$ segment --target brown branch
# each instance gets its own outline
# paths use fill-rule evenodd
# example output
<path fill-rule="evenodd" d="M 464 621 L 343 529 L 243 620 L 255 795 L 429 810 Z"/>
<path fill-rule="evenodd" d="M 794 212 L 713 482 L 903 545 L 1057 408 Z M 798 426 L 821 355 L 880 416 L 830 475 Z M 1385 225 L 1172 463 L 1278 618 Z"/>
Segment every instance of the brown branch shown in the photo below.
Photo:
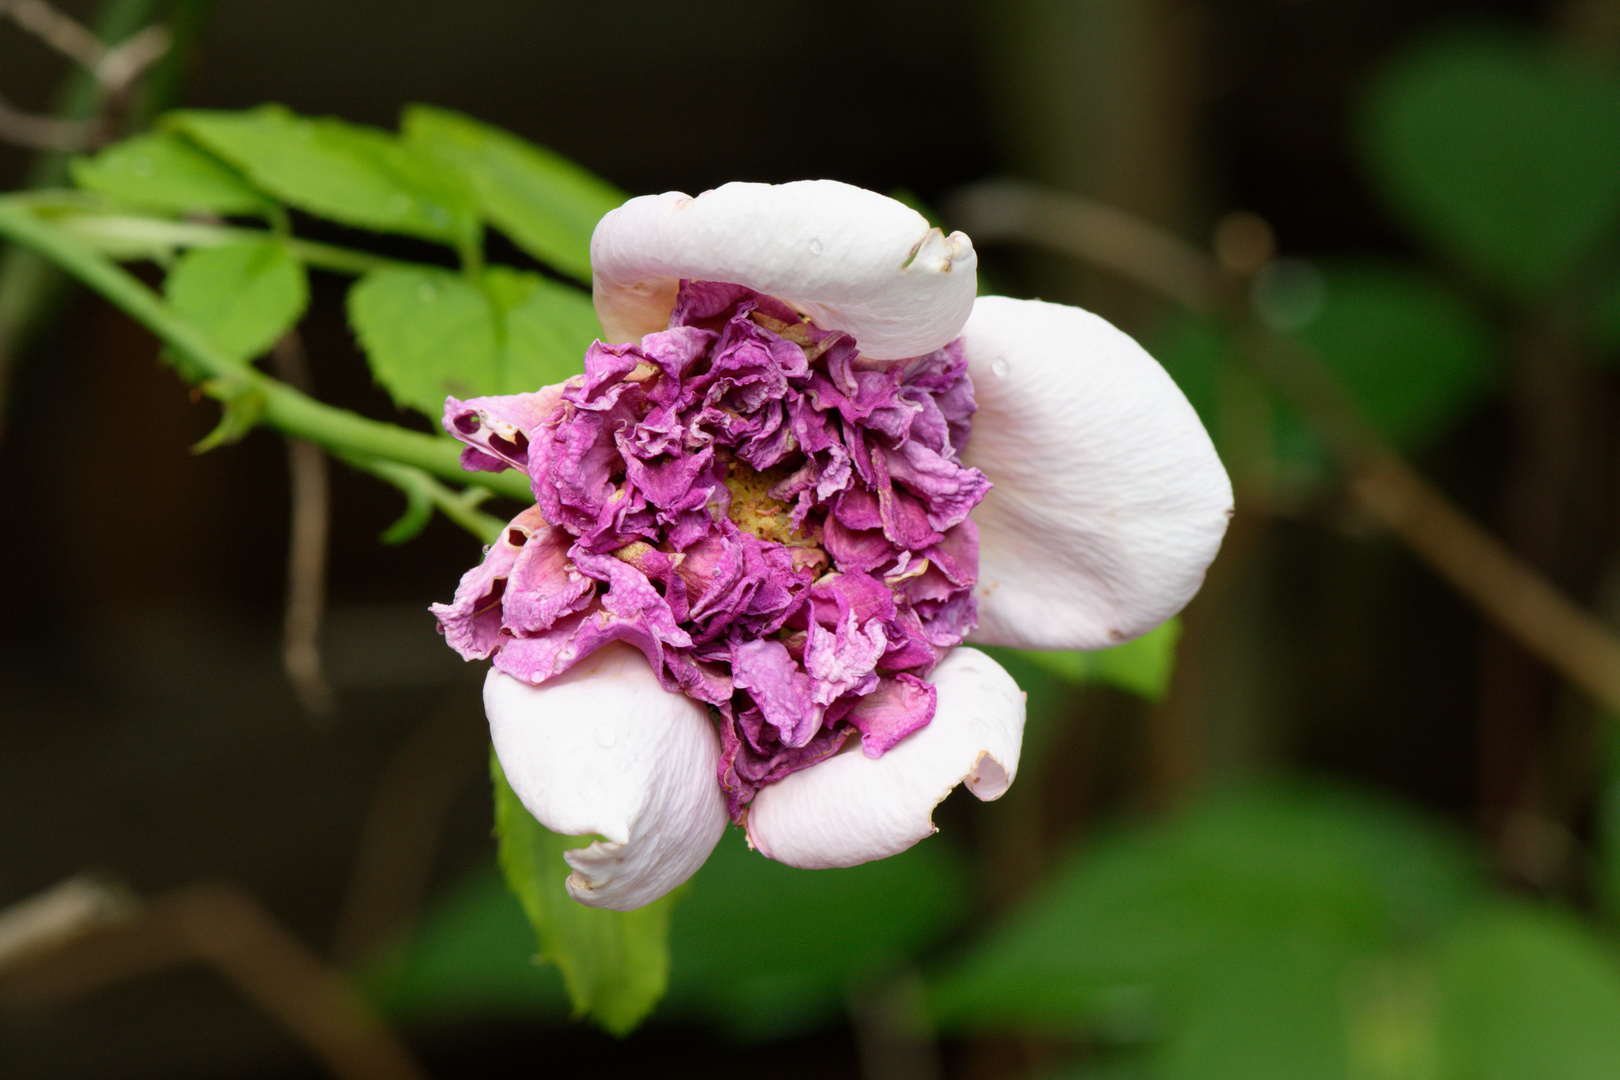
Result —
<path fill-rule="evenodd" d="M 457 690 L 409 735 L 390 759 L 376 785 L 358 847 L 351 881 L 334 935 L 332 955 L 341 966 L 352 967 L 408 929 L 426 897 L 439 844 L 456 798 L 474 778 L 487 774 L 488 730 L 480 710 L 469 709 L 467 695 Z"/>
<path fill-rule="evenodd" d="M 1340 384 L 1307 347 L 1268 333 L 1254 322 L 1243 305 L 1242 283 L 1199 249 L 1151 223 L 1088 200 L 1011 181 L 999 181 L 966 188 L 948 207 L 961 225 L 982 240 L 1009 239 L 1043 246 L 1108 268 L 1194 310 L 1220 314 L 1239 327 L 1238 340 L 1270 382 L 1316 428 L 1348 473 L 1348 490 L 1361 507 L 1481 611 L 1563 677 L 1609 709 L 1620 710 L 1620 641 L 1610 629 L 1581 609 L 1407 464 L 1366 420 Z"/>
<path fill-rule="evenodd" d="M 134 34 L 116 46 L 106 50 L 92 71 L 97 81 L 109 96 L 121 93 L 150 68 L 166 55 L 173 43 L 173 38 L 167 27 L 153 24 Z"/>
<path fill-rule="evenodd" d="M 70 153 L 85 149 L 93 142 L 97 126 L 91 122 L 68 120 L 22 112 L 0 97 L 0 141 L 31 149 Z"/>
<path fill-rule="evenodd" d="M 177 890 L 148 903 L 138 916 L 124 924 L 89 933 L 0 978 L 0 1007 L 16 1010 L 55 1006 L 124 981 L 199 961 L 211 965 L 294 1036 L 339 1080 L 427 1080 L 411 1052 L 338 973 L 271 917 L 250 895 L 228 884 L 199 884 Z"/>
<path fill-rule="evenodd" d="M 61 54 L 93 72 L 107 53 L 106 47 L 89 29 L 43 0 L 0 0 L 0 14 L 8 16 L 21 27 Z"/>
<path fill-rule="evenodd" d="M 324 722 L 335 716 L 335 696 L 322 671 L 319 642 L 326 597 L 326 569 L 330 513 L 330 481 L 327 457 L 319 446 L 305 439 L 287 439 L 291 503 L 286 605 L 283 629 L 283 659 L 285 670 L 303 707 L 311 717 Z M 272 362 L 278 377 L 296 388 L 307 391 L 310 383 L 307 361 L 297 331 L 288 331 L 272 349 Z"/>
<path fill-rule="evenodd" d="M 0 974 L 13 967 L 21 965 L 96 930 L 127 921 L 138 911 L 138 903 L 132 893 L 119 885 L 89 876 L 77 876 L 0 912 Z"/>

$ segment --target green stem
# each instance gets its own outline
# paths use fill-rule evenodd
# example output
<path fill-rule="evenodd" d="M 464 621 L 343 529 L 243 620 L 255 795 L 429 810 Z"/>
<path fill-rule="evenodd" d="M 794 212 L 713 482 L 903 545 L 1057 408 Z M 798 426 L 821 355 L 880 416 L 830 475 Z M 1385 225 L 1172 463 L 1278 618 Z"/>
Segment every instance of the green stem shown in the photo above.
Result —
<path fill-rule="evenodd" d="M 376 421 L 321 403 L 225 355 L 195 328 L 174 314 L 152 290 L 119 266 L 41 220 L 21 206 L 0 200 L 0 236 L 40 253 L 153 332 L 182 357 L 193 382 L 217 379 L 242 391 L 263 394 L 262 421 L 288 434 L 320 443 L 339 454 L 399 462 L 451 480 L 468 480 L 459 463 L 460 448 L 455 442 Z M 526 479 L 517 473 L 479 474 L 476 482 L 503 496 L 532 502 Z"/>
<path fill-rule="evenodd" d="M 459 493 L 441 484 L 419 469 L 384 460 L 344 457 L 345 461 L 353 467 L 368 472 L 392 484 L 407 494 L 423 497 L 447 518 L 487 544 L 495 543 L 506 526 L 506 521 L 475 509 L 481 489 L 473 488 L 467 493 Z"/>
<path fill-rule="evenodd" d="M 149 245 L 154 251 L 171 248 L 220 247 L 235 243 L 270 240 L 284 244 L 292 255 L 307 265 L 340 273 L 361 275 L 381 268 L 425 265 L 388 258 L 353 249 L 287 237 L 278 231 L 118 214 L 68 213 L 53 217 L 50 224 L 90 247 L 126 251 L 133 245 Z M 14 203 L 20 206 L 45 205 L 37 198 L 0 196 L 0 203 Z"/>

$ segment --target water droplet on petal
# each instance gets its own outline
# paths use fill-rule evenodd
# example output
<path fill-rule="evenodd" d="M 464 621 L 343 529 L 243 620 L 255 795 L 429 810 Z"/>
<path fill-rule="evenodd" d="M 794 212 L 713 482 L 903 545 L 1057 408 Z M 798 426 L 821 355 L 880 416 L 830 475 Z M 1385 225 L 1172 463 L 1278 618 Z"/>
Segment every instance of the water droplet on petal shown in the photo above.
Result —
<path fill-rule="evenodd" d="M 823 247 L 822 242 L 817 238 L 812 238 L 809 242 L 808 247 L 809 251 L 812 256 L 818 256 L 822 253 Z"/>
<path fill-rule="evenodd" d="M 610 724 L 603 723 L 596 726 L 593 732 L 594 739 L 599 746 L 605 749 L 614 745 L 616 738 L 615 732 Z"/>
<path fill-rule="evenodd" d="M 999 358 L 991 363 L 991 370 L 994 375 L 998 377 L 1006 377 L 1010 371 L 1010 365 L 1005 359 Z"/>

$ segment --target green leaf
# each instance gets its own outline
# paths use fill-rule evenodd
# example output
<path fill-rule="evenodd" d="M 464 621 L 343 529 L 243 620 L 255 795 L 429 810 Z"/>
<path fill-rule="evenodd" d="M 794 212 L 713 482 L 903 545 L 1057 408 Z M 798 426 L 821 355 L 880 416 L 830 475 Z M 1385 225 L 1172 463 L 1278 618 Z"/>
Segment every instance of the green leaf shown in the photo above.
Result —
<path fill-rule="evenodd" d="M 784 1038 L 839 1019 L 854 993 L 911 962 L 926 949 L 947 939 L 970 916 L 973 893 L 970 866 L 944 838 L 932 838 L 900 855 L 845 869 L 800 870 L 777 864 L 748 849 L 740 830 L 729 830 L 693 882 L 674 918 L 672 937 L 674 960 L 668 1008 L 718 1022 L 739 1038 Z M 797 932 L 752 932 L 739 925 L 738 913 L 767 913 L 772 926 L 800 928 Z"/>
<path fill-rule="evenodd" d="M 1129 831 L 1072 856 L 1037 896 L 999 923 L 979 945 L 939 976 L 930 990 L 933 1014 L 944 1027 L 1068 1035 L 1083 1031 L 1117 1044 L 1164 1041 L 1166 1060 L 1185 1060 L 1185 1047 L 1207 1044 L 1209 1025 L 1231 1001 L 1301 1010 L 1297 1016 L 1273 1015 L 1245 1030 L 1240 1009 L 1229 1018 L 1233 1038 L 1281 1037 L 1280 1032 L 1321 1031 L 1321 1011 L 1350 962 L 1434 935 L 1480 888 L 1468 859 L 1447 839 L 1403 813 L 1357 798 L 1277 789 L 1232 796 L 1204 805 L 1159 828 Z"/>
<path fill-rule="evenodd" d="M 1620 82 L 1612 70 L 1517 41 L 1469 35 L 1437 40 L 1398 59 L 1379 76 L 1364 102 L 1361 139 L 1366 165 L 1391 206 L 1417 233 L 1488 280 L 1528 297 L 1552 287 L 1620 221 Z"/>
<path fill-rule="evenodd" d="M 222 351 L 244 362 L 263 354 L 301 317 L 308 303 L 308 284 L 303 266 L 278 241 L 243 241 L 216 248 L 196 248 L 180 257 L 164 283 L 168 302 L 175 312 L 203 331 Z"/>
<path fill-rule="evenodd" d="M 1027 653 L 1033 661 L 1058 676 L 1074 683 L 1103 682 L 1127 690 L 1153 701 L 1163 700 L 1174 670 L 1175 650 L 1180 633 L 1179 620 L 1172 619 L 1149 633 L 1119 646 L 1091 652 L 1068 651 Z"/>
<path fill-rule="evenodd" d="M 1611 1080 L 1620 1070 L 1620 976 L 1609 948 L 1565 915 L 1504 902 L 1492 906 L 1455 928 L 1442 951 L 1438 973 L 1440 1025 L 1448 1076 L 1478 1077 L 1487 1080 Z"/>
<path fill-rule="evenodd" d="M 578 290 L 534 275 L 497 267 L 486 270 L 475 281 L 451 272 L 427 268 L 387 268 L 370 273 L 350 290 L 349 317 L 367 352 L 373 373 L 399 403 L 438 418 L 446 395 L 461 397 L 528 392 L 580 373 L 584 351 L 600 332 L 589 297 Z"/>
<path fill-rule="evenodd" d="M 1603 740 L 1606 744 L 1605 765 L 1596 822 L 1596 884 L 1603 909 L 1612 922 L 1620 922 L 1620 724 L 1614 714 L 1606 713 Z"/>
<path fill-rule="evenodd" d="M 424 489 L 413 487 L 404 491 L 407 501 L 406 510 L 379 537 L 379 542 L 391 546 L 401 545 L 421 534 L 431 522 L 434 509 L 432 500 Z"/>
<path fill-rule="evenodd" d="M 175 213 L 264 214 L 274 211 L 274 204 L 233 168 L 174 132 L 158 132 L 115 143 L 90 158 L 77 158 L 70 163 L 71 177 L 79 187 L 140 207 Z"/>
<path fill-rule="evenodd" d="M 1299 334 L 1316 348 L 1363 408 L 1371 421 L 1396 443 L 1408 449 L 1421 449 L 1439 437 L 1490 389 L 1497 375 L 1494 334 L 1479 314 L 1451 290 L 1421 272 L 1391 264 L 1349 262 L 1323 265 L 1324 301 L 1321 311 Z"/>
<path fill-rule="evenodd" d="M 267 396 L 262 388 L 253 386 L 239 376 L 226 379 L 210 379 L 199 384 L 200 390 L 222 403 L 223 409 L 221 419 L 210 433 L 191 447 L 191 452 L 195 454 L 206 453 L 223 445 L 234 444 L 247 435 L 260 421 L 268 402 Z"/>
<path fill-rule="evenodd" d="M 664 994 L 669 974 L 669 924 L 676 893 L 635 911 L 619 912 L 586 907 L 571 899 L 563 886 L 569 872 L 561 853 L 584 845 L 580 838 L 555 835 L 536 822 L 513 793 L 492 753 L 491 759 L 500 865 L 510 888 L 516 893 L 539 939 L 540 959 L 559 968 L 576 1016 L 589 1016 L 609 1032 L 622 1036 L 637 1027 Z"/>
<path fill-rule="evenodd" d="M 537 962 L 532 945 L 534 937 L 522 907 L 494 865 L 479 868 L 437 896 L 408 939 L 390 953 L 372 961 L 360 974 L 360 985 L 390 1017 L 405 1022 L 538 1017 L 566 1018 L 572 1009 L 558 969 Z"/>
<path fill-rule="evenodd" d="M 627 196 L 563 157 L 508 133 L 451 111 L 418 105 L 407 108 L 401 124 L 405 142 L 466 171 L 486 217 L 532 256 L 583 282 L 590 283 L 590 238 L 600 217 L 624 202 Z"/>
<path fill-rule="evenodd" d="M 1344 260 L 1320 265 L 1323 292 L 1321 308 L 1295 335 L 1313 348 L 1375 425 L 1402 448 L 1420 451 L 1440 438 L 1491 390 L 1500 375 L 1497 335 L 1477 311 L 1452 290 L 1428 275 L 1395 264 Z M 1221 453 L 1235 473 L 1263 475 L 1281 496 L 1318 490 L 1330 474 L 1322 443 L 1308 423 L 1254 378 L 1225 330 L 1209 320 L 1178 316 L 1157 334 L 1153 350 L 1204 420 Z"/>
<path fill-rule="evenodd" d="M 293 206 L 346 224 L 447 243 L 466 253 L 477 248 L 481 224 L 473 197 L 463 178 L 434 159 L 406 146 L 388 132 L 330 118 L 310 119 L 297 116 L 280 106 L 268 105 L 244 112 L 187 111 L 170 114 L 165 121 L 244 171 L 255 184 Z"/>
<path fill-rule="evenodd" d="M 754 1040 L 787 1037 L 838 1021 L 852 998 L 958 931 L 972 912 L 971 866 L 945 839 L 934 838 L 897 857 L 846 869 L 802 872 L 773 862 L 748 849 L 739 830 L 730 830 L 687 889 L 672 918 L 669 993 L 660 1014 L 706 1021 L 736 1037 Z M 364 983 L 394 1016 L 405 1019 L 564 1015 L 567 1007 L 561 980 L 552 969 L 537 970 L 530 960 L 532 935 L 518 903 L 494 874 L 479 870 L 435 902 L 409 941 L 369 970 Z M 815 926 L 815 933 L 773 933 L 764 945 L 756 935 L 739 934 L 737 912 L 766 912 L 784 925 Z M 829 912 L 859 912 L 859 918 L 828 918 Z"/>

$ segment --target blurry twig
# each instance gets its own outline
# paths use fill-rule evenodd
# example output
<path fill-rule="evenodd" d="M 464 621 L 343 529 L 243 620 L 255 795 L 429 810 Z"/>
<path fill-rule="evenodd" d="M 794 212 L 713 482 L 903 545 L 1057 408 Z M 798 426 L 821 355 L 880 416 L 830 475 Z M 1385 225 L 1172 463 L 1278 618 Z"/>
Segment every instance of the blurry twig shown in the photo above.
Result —
<path fill-rule="evenodd" d="M 928 1025 L 922 978 L 916 971 L 908 971 L 850 998 L 848 1009 L 863 1075 L 871 1080 L 938 1080 L 943 1074 L 937 1043 Z"/>
<path fill-rule="evenodd" d="M 305 439 L 287 438 L 291 503 L 286 605 L 283 629 L 283 663 L 299 700 L 311 717 L 326 723 L 335 713 L 333 689 L 324 677 L 318 644 L 326 597 L 326 569 L 330 513 L 330 482 L 327 458 L 319 446 Z M 308 365 L 299 334 L 291 329 L 278 340 L 272 350 L 272 363 L 279 379 L 306 393 L 310 388 Z"/>
<path fill-rule="evenodd" d="M 199 961 L 215 968 L 305 1045 L 338 1080 L 426 1080 L 426 1075 L 404 1043 L 382 1023 L 342 977 L 276 921 L 252 897 L 235 886 L 198 883 L 152 900 L 121 924 L 102 924 L 29 962 L 0 971 L 0 1007 L 16 1009 L 50 1007 L 123 981 Z M 49 893 L 30 904 L 63 904 Z"/>
<path fill-rule="evenodd" d="M 84 148 L 91 140 L 97 125 L 90 122 L 66 120 L 51 116 L 41 116 L 22 112 L 0 97 L 0 141 L 27 148 L 60 152 L 73 152 Z"/>
<path fill-rule="evenodd" d="M 169 32 L 162 26 L 149 26 L 111 48 L 97 34 L 44 0 L 0 0 L 0 12 L 46 44 L 90 72 L 107 95 L 120 93 L 136 78 L 165 54 L 171 43 Z"/>
<path fill-rule="evenodd" d="M 66 276 L 34 252 L 11 244 L 0 251 L 0 435 L 3 435 L 8 386 L 18 353 L 65 294 Z M 128 62 L 149 46 L 133 47 L 142 26 L 149 24 L 156 0 L 106 0 L 94 24 L 96 41 L 120 41 L 132 45 L 124 60 L 112 66 L 125 70 L 118 95 L 110 94 L 88 69 L 72 71 L 61 92 L 52 118 L 56 123 L 86 124 L 93 134 L 112 135 L 115 127 L 108 122 L 111 102 L 126 95 L 141 67 Z M 66 176 L 69 152 L 59 146 L 42 150 L 30 168 L 24 187 L 42 188 L 60 184 Z M 191 13 L 200 6 L 200 0 L 177 0 L 174 11 L 192 23 Z M 158 70 L 176 67 L 173 49 Z M 166 89 L 172 94 L 176 78 L 166 80 Z M 148 94 L 146 107 L 162 104 Z M 9 11 L 16 5 L 0 0 Z"/>
<path fill-rule="evenodd" d="M 437 850 L 455 799 L 475 777 L 485 775 L 488 758 L 487 727 L 480 712 L 469 708 L 466 694 L 459 692 L 448 695 L 438 708 L 408 736 L 387 764 L 377 784 L 357 850 L 353 873 L 334 936 L 332 953 L 337 964 L 351 968 L 407 930 L 426 896 Z"/>
<path fill-rule="evenodd" d="M 82 874 L 0 911 L 0 974 L 97 930 L 127 921 L 138 911 L 138 903 L 132 893 L 118 884 Z"/>
<path fill-rule="evenodd" d="M 1496 623 L 1565 678 L 1610 709 L 1620 710 L 1620 638 L 1564 595 L 1418 473 L 1373 428 L 1313 352 L 1300 343 L 1264 331 L 1246 312 L 1241 278 L 1228 273 L 1202 251 L 1165 230 L 1123 212 L 1078 197 L 1011 181 L 998 181 L 965 188 L 946 209 L 980 240 L 1010 239 L 1044 246 L 1108 268 L 1193 309 L 1225 317 L 1264 376 L 1317 430 L 1348 473 L 1348 490 L 1362 508 Z"/>

